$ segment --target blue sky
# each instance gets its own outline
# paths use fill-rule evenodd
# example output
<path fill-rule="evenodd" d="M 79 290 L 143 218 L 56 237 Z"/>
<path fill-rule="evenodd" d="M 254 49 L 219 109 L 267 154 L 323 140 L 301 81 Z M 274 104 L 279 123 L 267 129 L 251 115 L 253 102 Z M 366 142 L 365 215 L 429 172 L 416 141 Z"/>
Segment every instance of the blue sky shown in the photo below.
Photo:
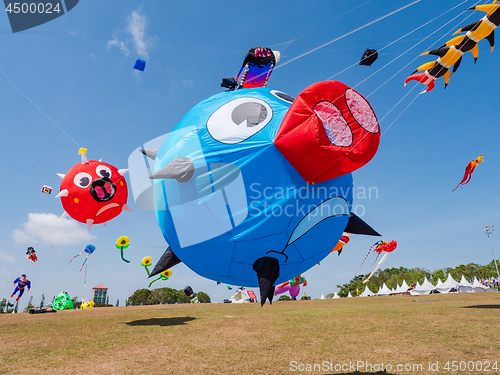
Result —
<path fill-rule="evenodd" d="M 253 2 L 216 1 L 195 3 L 152 0 L 147 1 L 81 1 L 71 12 L 49 23 L 12 35 L 6 14 L 0 17 L 0 34 L 4 51 L 0 56 L 1 129 L 0 172 L 3 177 L 0 186 L 0 298 L 11 293 L 13 279 L 24 272 L 33 283 L 32 291 L 24 296 L 20 307 L 24 307 L 32 294 L 37 305 L 43 292 L 48 300 L 63 290 L 78 298 L 90 297 L 92 287 L 101 283 L 109 288 L 110 301 L 123 303 L 136 289 L 147 287 L 146 274 L 139 261 L 147 254 L 157 261 L 166 246 L 153 213 L 136 207 L 129 191 L 129 205 L 135 212 L 124 212 L 105 227 L 94 226 L 89 235 L 84 225 L 68 220 L 62 228 L 49 214 L 60 215 L 63 211 L 60 200 L 40 193 L 41 186 L 48 185 L 58 191 L 60 180 L 56 173 L 64 173 L 79 160 L 78 147 L 88 147 L 88 156 L 126 169 L 128 157 L 139 145 L 168 132 L 198 101 L 221 92 L 220 78 L 236 76 L 248 47 L 268 46 L 281 52 L 281 61 L 267 85 L 294 96 L 313 83 L 335 77 L 367 97 L 381 122 L 382 136 L 379 151 L 370 163 L 353 173 L 355 188 L 376 188 L 371 197 L 355 196 L 355 204 L 364 206 L 364 218 L 388 240 L 396 239 L 400 247 L 388 257 L 384 267 L 422 267 L 430 270 L 473 262 L 486 265 L 492 257 L 482 224 L 497 224 L 499 172 L 497 83 L 499 51 L 490 52 L 486 40 L 479 44 L 479 58 L 475 66 L 469 53 L 446 90 L 441 78 L 433 92 L 415 97 L 425 86 L 412 83 L 403 88 L 404 79 L 420 65 L 433 59 L 417 55 L 446 42 L 459 27 L 481 18 L 482 12 L 463 11 L 477 2 L 468 1 L 445 14 L 456 3 L 424 0 L 288 64 L 291 60 L 405 5 L 397 0 Z M 332 255 L 305 274 L 309 285 L 303 290 L 314 298 L 334 291 L 357 274 L 371 272 L 371 267 L 358 268 L 374 239 L 355 235 L 340 257 Z M 187 285 L 210 294 L 215 302 L 232 295 L 225 287 L 198 276 L 182 264 L 174 267 L 172 279 L 152 285 L 181 288 Z M 86 288 L 79 268 L 83 258 L 67 263 L 89 243 L 95 244 L 97 251 L 90 257 Z M 485 158 L 468 185 L 451 192 L 461 179 L 467 163 L 482 154 Z M 381 49 L 379 59 L 370 67 L 356 65 L 365 48 Z M 114 243 L 121 234 L 129 236 L 132 244 L 124 253 L 130 264 L 123 263 Z M 39 260 L 36 264 L 24 259 L 27 246 L 36 248 Z M 132 69 L 137 57 L 148 61 L 144 73 Z M 500 244 L 495 233 L 491 236 L 494 248 Z"/>

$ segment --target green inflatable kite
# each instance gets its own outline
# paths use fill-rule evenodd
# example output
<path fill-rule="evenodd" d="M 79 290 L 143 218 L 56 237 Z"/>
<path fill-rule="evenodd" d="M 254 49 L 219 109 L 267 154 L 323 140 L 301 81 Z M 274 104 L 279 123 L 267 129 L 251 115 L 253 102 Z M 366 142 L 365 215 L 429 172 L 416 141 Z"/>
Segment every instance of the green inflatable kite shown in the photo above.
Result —
<path fill-rule="evenodd" d="M 70 297 L 66 292 L 62 291 L 57 297 L 55 297 L 52 303 L 52 308 L 55 310 L 74 309 L 73 301 L 72 301 Z"/>

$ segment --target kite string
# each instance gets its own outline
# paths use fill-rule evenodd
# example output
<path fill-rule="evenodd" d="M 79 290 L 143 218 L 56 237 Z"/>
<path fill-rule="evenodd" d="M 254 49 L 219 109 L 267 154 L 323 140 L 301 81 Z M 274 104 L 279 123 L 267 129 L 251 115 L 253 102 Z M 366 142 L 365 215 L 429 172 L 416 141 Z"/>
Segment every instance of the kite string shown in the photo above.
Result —
<path fill-rule="evenodd" d="M 463 2 L 458 4 L 454 7 L 441 14 L 437 16 L 431 20 L 423 24 L 411 31 L 379 49 L 379 52 L 385 49 L 409 35 L 430 23 L 443 16 L 449 12 L 460 6 L 469 0 L 464 0 Z M 358 85 L 362 83 L 399 58 L 416 46 L 433 35 L 435 33 L 445 26 L 446 24 L 436 30 L 425 38 L 421 40 L 410 48 L 385 65 L 369 76 L 364 80 L 358 83 Z M 359 64 L 357 62 L 339 72 L 327 79 L 328 80 L 333 78 L 347 70 Z M 384 84 L 393 78 L 392 76 L 391 78 L 384 83 Z M 403 69 L 414 61 L 414 60 L 407 65 Z M 441 38 L 447 35 L 448 34 L 441 36 Z M 464 13 L 463 11 L 459 16 Z"/>
<path fill-rule="evenodd" d="M 367 97 L 371 96 L 374 93 L 397 75 L 409 65 L 413 63 L 421 55 L 417 56 L 413 59 L 397 72 L 395 74 L 385 81 L 373 91 Z M 430 37 L 435 33 L 440 30 L 460 16 L 466 12 L 468 10 L 466 10 L 461 13 L 429 35 L 420 42 L 416 44 L 415 45 L 415 46 L 419 44 Z M 465 20 L 473 15 L 473 13 L 472 13 L 468 16 L 464 19 L 459 22 L 463 23 Z M 438 41 L 443 38 L 449 34 L 445 34 L 438 39 Z M 474 5 L 478 4 L 482 0 L 478 0 Z M 430 45 L 427 49 L 431 49 Z M 395 59 L 389 63 L 389 64 L 393 62 Z M 456 26 L 450 31 L 451 32 Z M 396 59 L 400 57 L 398 55 L 398 57 Z M 407 51 L 403 52 L 406 53 Z"/>
<path fill-rule="evenodd" d="M 415 96 L 415 97 L 403 110 L 389 126 L 381 135 L 385 134 L 387 131 L 396 121 L 408 108 L 416 99 L 420 93 Z M 423 39 L 424 40 L 447 25 L 460 16 L 468 10 L 465 10 L 429 35 L 429 36 Z M 379 122 L 379 124 L 401 101 L 414 89 L 412 88 L 403 98 L 398 101 L 395 106 L 392 107 L 389 111 Z M 363 136 L 357 143 L 345 156 L 349 155 L 352 149 L 354 149 L 368 134 L 364 134 Z M 390 80 L 404 68 L 403 68 L 383 83 L 379 88 Z M 359 83 L 352 88 L 355 88 L 372 76 L 372 75 Z M 467 18 L 471 17 L 473 13 L 472 13 L 459 23 L 464 22 Z M 478 4 L 482 0 L 478 0 L 474 5 Z M 408 65 L 419 57 L 414 58 Z M 378 72 L 383 68 L 389 64 L 387 64 L 376 72 Z M 402 53 L 404 54 L 410 50 L 408 50 Z M 378 88 L 377 89 L 370 94 L 370 95 L 374 93 Z M 416 87 L 417 85 L 413 86 Z"/>
<path fill-rule="evenodd" d="M 319 46 L 314 48 L 311 50 L 293 58 L 282 64 L 276 67 L 275 70 L 285 66 L 292 62 L 293 62 L 330 44 L 350 35 L 358 31 L 392 15 L 396 13 L 421 1 L 422 0 L 415 0 L 413 2 L 393 11 L 386 14 L 357 28 L 346 33 L 323 44 Z"/>
<path fill-rule="evenodd" d="M 382 137 L 391 127 L 401 116 L 410 106 L 417 98 L 420 94 L 419 92 L 413 99 L 400 113 L 393 121 L 384 131 L 381 135 Z M 415 86 L 416 88 L 416 85 Z M 410 91 L 411 93 L 411 90 Z M 399 102 L 398 103 L 399 105 Z"/>
<path fill-rule="evenodd" d="M 315 28 L 296 38 L 291 40 L 291 41 L 280 43 L 278 44 L 284 44 L 288 43 L 288 45 L 309 34 L 339 19 L 356 10 L 360 8 L 373 1 L 374 0 L 370 0 L 360 5 L 341 15 L 329 21 L 322 25 Z"/>
<path fill-rule="evenodd" d="M 0 71 L 7 80 L 36 108 L 49 120 L 60 130 L 78 146 L 81 146 L 67 133 L 53 120 L 39 107 L 16 85 L 15 84 L 0 68 Z"/>
<path fill-rule="evenodd" d="M 384 131 L 381 136 L 385 134 L 389 129 L 399 118 L 408 108 L 416 99 L 420 94 L 419 92 L 413 99 L 400 113 L 396 118 Z M 391 77 L 371 93 L 368 96 L 372 95 L 375 92 L 386 83 L 393 78 L 398 74 L 405 68 L 419 57 L 419 56 L 413 59 L 413 60 Z M 398 105 L 402 102 L 401 101 L 418 85 L 416 85 L 406 94 L 387 112 L 379 122 L 386 118 L 389 113 Z M 433 34 L 441 29 L 466 12 L 464 11 L 458 15 L 438 29 L 432 33 L 427 37 L 422 40 L 425 40 Z M 472 13 L 459 23 L 464 22 L 467 18 L 471 17 L 473 13 Z M 474 5 L 478 4 L 482 0 L 478 0 Z M 456 27 L 454 25 L 453 29 Z M 440 38 L 441 40 L 444 36 Z"/>

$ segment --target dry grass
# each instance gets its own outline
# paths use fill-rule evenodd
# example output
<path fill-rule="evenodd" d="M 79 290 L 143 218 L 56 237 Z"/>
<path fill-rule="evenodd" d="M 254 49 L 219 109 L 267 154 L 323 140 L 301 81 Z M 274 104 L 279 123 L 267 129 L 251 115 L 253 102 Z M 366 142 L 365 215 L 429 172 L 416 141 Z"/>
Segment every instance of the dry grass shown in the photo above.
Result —
<path fill-rule="evenodd" d="M 500 292 L 456 295 L 380 297 L 331 300 L 276 302 L 271 306 L 267 304 L 262 308 L 257 304 L 236 305 L 232 304 L 167 305 L 136 307 L 100 308 L 66 311 L 43 315 L 11 314 L 0 315 L 0 374 L 75 374 L 80 373 L 105 374 L 267 374 L 312 373 L 305 371 L 291 371 L 290 362 L 312 364 L 327 361 L 336 364 L 364 361 L 374 364 L 424 364 L 422 374 L 429 373 L 427 363 L 439 361 L 440 370 L 432 374 L 450 374 L 442 368 L 447 361 L 500 361 L 499 333 Z M 349 372 L 333 370 L 314 372 L 316 374 L 335 374 Z M 436 301 L 414 302 L 415 299 L 432 299 Z M 392 374 L 410 373 L 408 371 L 388 371 Z"/>

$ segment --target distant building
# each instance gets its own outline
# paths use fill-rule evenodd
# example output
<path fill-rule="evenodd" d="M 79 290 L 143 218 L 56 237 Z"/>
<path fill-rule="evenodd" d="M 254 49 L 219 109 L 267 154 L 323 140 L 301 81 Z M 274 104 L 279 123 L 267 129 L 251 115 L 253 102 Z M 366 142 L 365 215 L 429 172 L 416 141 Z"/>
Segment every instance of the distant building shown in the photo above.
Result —
<path fill-rule="evenodd" d="M 99 284 L 92 289 L 93 301 L 96 304 L 105 304 L 107 300 L 107 292 L 108 288 L 101 284 Z"/>

